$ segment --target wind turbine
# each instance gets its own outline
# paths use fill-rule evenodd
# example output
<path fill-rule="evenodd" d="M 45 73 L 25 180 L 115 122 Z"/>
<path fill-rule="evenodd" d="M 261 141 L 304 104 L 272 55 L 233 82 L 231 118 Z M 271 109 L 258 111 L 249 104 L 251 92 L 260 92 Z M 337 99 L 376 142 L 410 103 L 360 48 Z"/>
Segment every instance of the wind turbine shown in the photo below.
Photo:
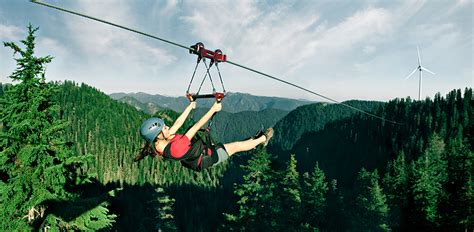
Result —
<path fill-rule="evenodd" d="M 419 73 L 419 95 L 418 100 L 421 100 L 421 96 L 422 80 L 422 71 L 426 71 L 434 75 L 435 75 L 435 73 L 422 66 L 421 61 L 419 49 L 417 46 L 418 60 L 418 67 L 413 70 L 405 79 L 407 79 L 413 75 L 418 69 Z"/>

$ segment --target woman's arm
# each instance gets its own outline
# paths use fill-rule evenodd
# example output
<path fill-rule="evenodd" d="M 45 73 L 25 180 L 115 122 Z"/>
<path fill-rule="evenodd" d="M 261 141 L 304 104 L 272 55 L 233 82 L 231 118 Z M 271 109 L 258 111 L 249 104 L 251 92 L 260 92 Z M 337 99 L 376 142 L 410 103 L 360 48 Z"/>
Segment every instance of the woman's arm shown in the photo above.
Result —
<path fill-rule="evenodd" d="M 215 102 L 214 104 L 206 114 L 195 124 L 186 132 L 185 136 L 191 140 L 194 136 L 199 130 L 201 128 L 208 122 L 213 115 L 215 113 L 221 110 L 222 108 L 222 106 L 220 102 Z"/>
<path fill-rule="evenodd" d="M 176 120 L 173 125 L 170 129 L 170 134 L 175 134 L 184 123 L 189 114 L 190 114 L 191 110 L 195 109 L 196 105 L 196 102 L 192 101 L 194 102 L 190 102 L 190 103 L 186 109 L 183 112 Z"/>

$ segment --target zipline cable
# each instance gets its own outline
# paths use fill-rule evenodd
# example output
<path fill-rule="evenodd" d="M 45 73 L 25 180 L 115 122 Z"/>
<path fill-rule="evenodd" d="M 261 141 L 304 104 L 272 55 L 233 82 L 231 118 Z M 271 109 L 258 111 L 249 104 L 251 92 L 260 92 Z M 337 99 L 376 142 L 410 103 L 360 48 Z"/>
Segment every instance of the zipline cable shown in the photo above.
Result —
<path fill-rule="evenodd" d="M 247 70 L 261 75 L 266 77 L 283 83 L 297 88 L 335 103 L 340 104 L 344 106 L 359 112 L 378 119 L 395 124 L 400 125 L 404 124 L 389 120 L 381 117 L 371 113 L 367 112 L 356 107 L 350 105 L 325 96 L 305 88 L 284 80 L 275 77 L 251 68 L 235 63 L 231 61 L 227 60 L 226 62 L 233 65 Z M 117 24 L 97 18 L 80 13 L 45 3 L 35 0 L 31 0 L 31 2 L 61 11 L 65 12 L 90 19 L 96 21 L 113 26 L 129 31 L 149 37 L 178 47 L 183 48 L 189 51 L 194 50 L 190 47 L 186 46 L 146 33 Z"/>
<path fill-rule="evenodd" d="M 371 113 L 365 111 L 350 105 L 325 96 L 305 88 L 289 82 L 275 77 L 259 71 L 236 63 L 228 60 L 226 62 L 228 63 L 247 70 L 264 76 L 272 79 L 286 84 L 295 87 L 299 89 L 320 97 L 332 102 L 342 105 L 357 111 L 364 114 L 377 118 L 381 120 L 385 121 L 399 125 L 403 125 L 400 123 L 390 120 L 381 117 Z"/>
<path fill-rule="evenodd" d="M 179 44 L 159 37 L 146 33 L 133 29 L 123 26 L 110 22 L 97 18 L 83 14 L 69 10 L 52 5 L 35 0 L 31 0 L 31 2 L 51 8 L 66 12 L 72 14 L 87 18 L 93 20 L 113 26 L 129 31 L 136 33 L 155 39 L 159 40 L 163 42 L 183 48 L 188 50 L 192 50 L 190 47 Z"/>

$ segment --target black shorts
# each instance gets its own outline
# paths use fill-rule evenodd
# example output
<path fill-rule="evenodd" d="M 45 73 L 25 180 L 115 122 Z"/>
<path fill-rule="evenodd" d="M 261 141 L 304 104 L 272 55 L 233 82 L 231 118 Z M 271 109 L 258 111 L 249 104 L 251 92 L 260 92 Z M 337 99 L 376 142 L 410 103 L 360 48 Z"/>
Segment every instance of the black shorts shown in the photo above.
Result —
<path fill-rule="evenodd" d="M 182 165 L 188 168 L 192 169 L 196 171 L 201 171 L 205 169 L 216 165 L 228 159 L 229 156 L 223 144 L 219 143 L 214 146 L 211 147 L 211 155 L 206 155 L 204 151 L 200 156 L 201 158 L 202 156 L 200 164 L 199 161 L 199 157 L 195 159 L 191 160 L 183 160 L 181 161 Z"/>

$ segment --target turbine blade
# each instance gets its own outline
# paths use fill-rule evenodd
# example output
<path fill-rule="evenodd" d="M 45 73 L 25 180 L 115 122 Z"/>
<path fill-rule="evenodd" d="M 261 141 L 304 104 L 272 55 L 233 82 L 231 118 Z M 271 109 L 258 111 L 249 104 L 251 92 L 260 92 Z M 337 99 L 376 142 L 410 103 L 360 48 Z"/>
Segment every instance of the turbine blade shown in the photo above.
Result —
<path fill-rule="evenodd" d="M 418 63 L 420 67 L 421 65 L 421 59 L 418 45 L 417 47 L 418 59 Z"/>
<path fill-rule="evenodd" d="M 416 72 L 418 68 L 416 68 L 404 79 L 407 79 L 411 76 Z"/>
<path fill-rule="evenodd" d="M 437 75 L 435 73 L 422 66 L 421 67 L 423 70 L 428 72 L 434 75 Z"/>

